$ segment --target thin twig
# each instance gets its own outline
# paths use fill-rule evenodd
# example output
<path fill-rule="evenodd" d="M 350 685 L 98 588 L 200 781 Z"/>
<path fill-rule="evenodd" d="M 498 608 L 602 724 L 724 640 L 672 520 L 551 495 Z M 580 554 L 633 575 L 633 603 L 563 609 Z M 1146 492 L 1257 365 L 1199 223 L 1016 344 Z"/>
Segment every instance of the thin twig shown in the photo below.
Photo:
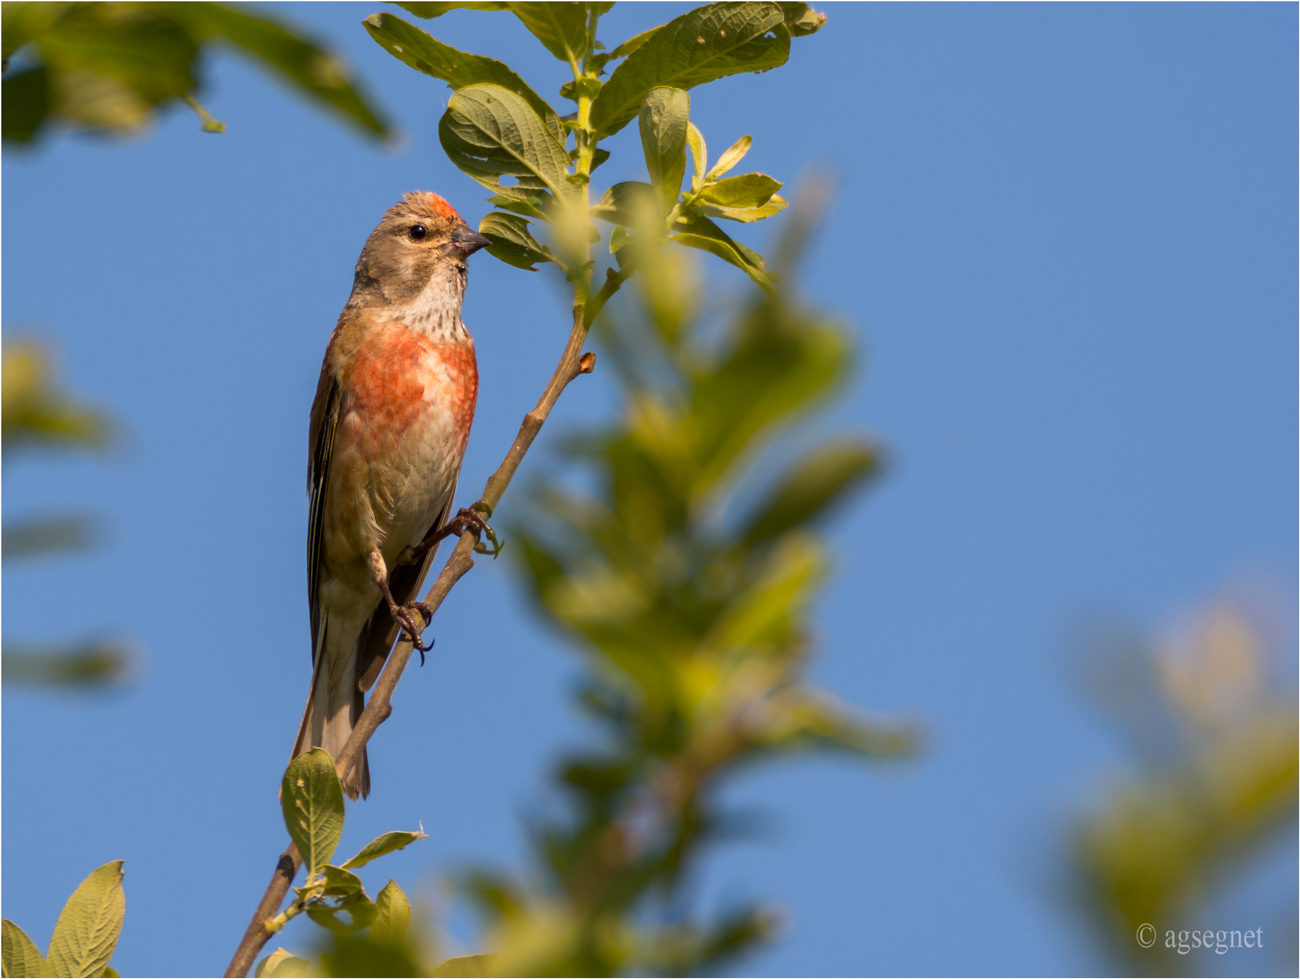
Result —
<path fill-rule="evenodd" d="M 562 392 L 579 374 L 592 372 L 596 356 L 580 353 L 587 334 L 586 306 L 576 303 L 572 330 L 560 361 L 535 408 L 525 416 L 518 433 L 502 463 L 488 480 L 481 500 L 494 510 Z M 391 698 L 412 653 L 412 643 L 404 639 L 395 646 L 364 710 L 335 764 L 341 780 L 346 778 L 359 759 L 371 736 L 392 712 Z M 245 977 L 257 954 L 272 935 L 264 923 L 276 914 L 302 862 L 293 843 L 280 856 L 270 882 L 224 976 Z M 475 565 L 472 556 L 477 540 L 473 530 L 463 530 L 453 552 L 423 599 L 435 613 L 454 585 Z M 609 295 L 601 295 L 601 307 Z"/>

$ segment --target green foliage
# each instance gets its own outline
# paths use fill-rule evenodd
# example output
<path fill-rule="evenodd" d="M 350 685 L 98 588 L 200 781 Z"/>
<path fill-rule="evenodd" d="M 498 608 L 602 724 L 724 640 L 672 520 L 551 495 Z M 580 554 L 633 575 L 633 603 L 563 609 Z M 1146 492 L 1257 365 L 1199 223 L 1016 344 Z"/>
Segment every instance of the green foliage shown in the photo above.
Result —
<path fill-rule="evenodd" d="M 281 805 L 286 828 L 303 861 L 307 878 L 291 905 L 265 924 L 272 933 L 280 931 L 291 918 L 305 912 L 315 922 L 335 933 L 348 934 L 375 927 L 392 941 L 402 938 L 410 916 L 409 902 L 396 883 L 390 880 L 375 903 L 366 893 L 361 879 L 352 871 L 427 836 L 422 832 L 393 831 L 381 835 L 340 865 L 329 864 L 342 835 L 346 812 L 342 786 L 332 757 L 319 747 L 293 757 L 282 778 Z M 259 964 L 257 975 L 298 975 L 301 961 L 280 950 Z M 409 973 L 394 972 L 385 974 L 404 975 Z"/>
<path fill-rule="evenodd" d="M 1128 638 L 1094 649 L 1091 660 L 1105 664 L 1092 684 L 1104 707 L 1129 728 L 1142 770 L 1113 789 L 1100 807 L 1077 822 L 1073 830 L 1073 895 L 1127 973 L 1157 975 L 1180 974 L 1188 965 L 1175 951 L 1164 948 L 1164 932 L 1171 924 L 1197 920 L 1196 908 L 1232 882 L 1236 873 L 1273 840 L 1295 834 L 1300 767 L 1296 735 L 1297 718 L 1293 682 L 1280 687 L 1264 682 L 1270 657 L 1259 629 L 1237 604 L 1221 602 L 1202 613 L 1194 626 L 1177 639 L 1159 644 Z M 1137 927 L 1154 923 L 1159 939 L 1153 949 L 1143 949 L 1134 941 Z"/>
<path fill-rule="evenodd" d="M 365 28 L 384 49 L 409 66 L 447 82 L 455 91 L 438 128 L 444 149 L 459 169 L 494 192 L 489 201 L 502 210 L 486 215 L 478 229 L 492 241 L 490 254 L 525 270 L 549 261 L 566 273 L 579 303 L 592 302 L 582 322 L 589 326 L 604 303 L 634 271 L 639 249 L 624 250 L 630 243 L 653 248 L 666 241 L 706 251 L 741 269 L 765 290 L 774 288 L 763 258 L 722 231 L 712 218 L 751 222 L 777 214 L 786 204 L 776 193 L 781 183 L 759 173 L 721 179 L 750 145 L 748 136 L 709 174 L 705 165 L 702 137 L 689 121 L 690 99 L 687 90 L 736 72 L 769 70 L 787 61 L 791 36 L 811 35 L 826 19 L 801 3 L 723 2 L 700 7 L 608 50 L 597 36 L 599 21 L 611 3 L 411 3 L 398 5 L 420 17 L 434 18 L 456 8 L 512 12 L 553 56 L 569 65 L 573 79 L 562 86 L 559 95 L 578 104 L 576 113 L 563 118 L 507 65 L 490 58 L 455 50 L 393 14 L 379 13 L 365 19 Z M 592 173 L 610 154 L 598 144 L 638 116 L 649 181 L 655 192 L 653 206 L 625 183 L 608 189 L 593 207 L 588 189 Z M 591 296 L 591 244 L 601 238 L 591 219 L 611 221 L 610 246 L 620 265 L 596 297 Z M 690 192 L 681 195 L 689 141 L 697 165 Z M 549 227 L 541 241 L 528 221 Z"/>
<path fill-rule="evenodd" d="M 50 357 L 43 347 L 31 340 L 8 341 L 3 349 L 0 416 L 3 420 L 2 443 L 6 456 L 12 450 L 95 449 L 104 447 L 110 439 L 111 425 L 102 413 L 73 401 L 56 383 Z M 101 640 L 40 649 L 6 640 L 0 667 L 6 684 L 93 688 L 119 680 L 125 674 L 129 661 L 128 649 L 121 642 Z M 87 548 L 92 542 L 92 523 L 86 515 L 69 514 L 6 523 L 3 529 L 3 554 L 5 562 Z"/>
<path fill-rule="evenodd" d="M 225 126 L 208 116 L 196 100 L 201 91 L 204 54 L 215 45 L 226 45 L 272 71 L 283 82 L 326 107 L 330 112 L 373 137 L 387 134 L 387 125 L 350 77 L 347 66 L 317 45 L 275 20 L 249 14 L 237 6 L 212 3 L 36 3 L 5 3 L 3 15 L 3 136 L 6 141 L 29 143 L 40 139 L 53 121 L 104 134 L 127 134 L 147 124 L 161 106 L 180 100 L 200 113 L 205 131 L 222 132 Z M 10 59 L 21 52 L 23 67 L 9 73 Z"/>
<path fill-rule="evenodd" d="M 43 955 L 22 929 L 7 919 L 2 922 L 2 963 L 4 977 L 85 977 L 116 976 L 109 963 L 121 933 L 125 910 L 122 861 L 113 861 L 93 871 L 77 888 L 67 902 L 56 923 L 47 954 Z"/>

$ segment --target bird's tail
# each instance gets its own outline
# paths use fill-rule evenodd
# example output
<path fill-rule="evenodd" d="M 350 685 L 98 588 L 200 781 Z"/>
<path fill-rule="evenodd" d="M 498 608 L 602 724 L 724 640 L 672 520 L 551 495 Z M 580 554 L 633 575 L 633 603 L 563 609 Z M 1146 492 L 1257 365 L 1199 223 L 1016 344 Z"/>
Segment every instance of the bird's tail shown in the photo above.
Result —
<path fill-rule="evenodd" d="M 295 756 L 314 747 L 321 747 L 337 760 L 363 710 L 365 697 L 357 683 L 357 636 L 343 634 L 346 630 L 335 629 L 335 641 L 331 641 L 329 620 L 327 616 L 319 629 L 317 648 L 315 652 L 312 684 L 294 751 Z M 370 778 L 367 755 L 364 748 L 359 762 L 343 782 L 343 788 L 350 799 L 367 798 L 370 791 Z"/>

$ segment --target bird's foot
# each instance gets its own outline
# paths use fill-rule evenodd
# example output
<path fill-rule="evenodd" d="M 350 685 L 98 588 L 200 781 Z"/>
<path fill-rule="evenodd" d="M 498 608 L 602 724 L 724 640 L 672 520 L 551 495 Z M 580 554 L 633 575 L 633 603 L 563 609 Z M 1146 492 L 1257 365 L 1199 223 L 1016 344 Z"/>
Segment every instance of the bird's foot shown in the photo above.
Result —
<path fill-rule="evenodd" d="M 463 508 L 435 533 L 431 535 L 415 549 L 415 555 L 422 555 L 444 538 L 459 535 L 468 530 L 475 534 L 474 552 L 482 554 L 488 554 L 495 558 L 501 551 L 504 545 L 498 538 L 495 532 L 487 522 L 492 513 L 492 508 L 484 502 L 480 501 L 467 508 Z M 490 543 L 484 543 L 480 538 L 485 535 Z"/>
<path fill-rule="evenodd" d="M 426 646 L 422 643 L 421 634 L 431 620 L 433 609 L 425 602 L 414 602 L 404 606 L 390 605 L 390 612 L 416 650 L 420 652 L 423 665 L 424 653 L 432 649 L 432 643 Z M 417 616 L 422 617 L 422 621 Z"/>

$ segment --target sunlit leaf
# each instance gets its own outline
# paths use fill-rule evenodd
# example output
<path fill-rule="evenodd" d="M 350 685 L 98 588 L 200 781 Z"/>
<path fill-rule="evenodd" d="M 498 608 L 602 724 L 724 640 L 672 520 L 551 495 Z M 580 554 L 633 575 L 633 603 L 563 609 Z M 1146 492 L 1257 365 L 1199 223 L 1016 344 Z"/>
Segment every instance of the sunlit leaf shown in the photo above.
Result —
<path fill-rule="evenodd" d="M 468 9 L 485 11 L 502 10 L 509 9 L 510 4 L 501 0 L 455 0 L 455 2 L 397 2 L 396 5 L 421 18 L 430 19 L 438 17 L 454 9 Z"/>
<path fill-rule="evenodd" d="M 539 41 L 558 59 L 576 67 L 587 51 L 587 2 L 511 2 L 506 5 Z"/>
<path fill-rule="evenodd" d="M 616 68 L 592 104 L 591 123 L 603 136 L 615 133 L 636 117 L 648 91 L 661 86 L 688 89 L 724 76 L 745 71 L 763 71 L 782 65 L 788 59 L 790 36 L 780 7 L 776 3 L 729 0 L 694 9 L 657 29 Z"/>
<path fill-rule="evenodd" d="M 440 140 L 448 155 L 461 170 L 499 195 L 516 200 L 528 201 L 539 192 L 548 192 L 561 199 L 568 194 L 568 156 L 562 144 L 523 97 L 496 84 L 475 84 L 458 90 L 452 97 L 439 125 Z M 518 182 L 508 186 L 502 185 L 501 176 L 512 176 Z"/>
<path fill-rule="evenodd" d="M 260 961 L 254 974 L 257 979 L 280 979 L 280 977 L 305 977 L 311 975 L 310 964 L 307 960 L 295 956 L 282 947 Z"/>
<path fill-rule="evenodd" d="M 5 919 L 0 922 L 0 962 L 3 966 L 4 977 L 30 977 L 30 979 L 42 979 L 53 975 L 45 958 L 35 944 L 20 927 L 11 921 Z"/>
<path fill-rule="evenodd" d="M 341 836 L 345 815 L 342 786 L 337 774 L 335 763 L 323 748 L 315 748 L 292 758 L 282 780 L 281 805 L 286 827 L 301 856 L 309 874 L 318 873 L 329 861 Z"/>
<path fill-rule="evenodd" d="M 396 943 L 405 940 L 411 918 L 411 906 L 405 894 L 397 883 L 390 879 L 375 899 L 377 914 L 370 928 L 370 936 L 377 941 Z"/>
<path fill-rule="evenodd" d="M 354 869 L 359 868 L 380 857 L 399 850 L 418 840 L 427 838 L 427 834 L 419 832 L 393 831 L 383 834 L 372 841 L 354 856 L 342 864 L 342 869 Z"/>
<path fill-rule="evenodd" d="M 747 153 L 752 145 L 752 138 L 748 135 L 744 135 L 723 153 L 716 163 L 703 178 L 707 181 L 716 180 L 734 168 Z"/>
<path fill-rule="evenodd" d="M 778 3 L 782 9 L 786 25 L 793 36 L 800 37 L 811 35 L 821 29 L 827 21 L 827 15 L 812 10 L 807 3 L 799 2 L 786 2 Z"/>
<path fill-rule="evenodd" d="M 367 18 L 363 24 L 372 37 L 392 55 L 415 69 L 446 82 L 454 89 L 459 90 L 471 85 L 490 84 L 499 85 L 520 96 L 533 108 L 557 141 L 563 144 L 565 138 L 562 126 L 554 110 L 507 65 L 494 59 L 460 51 L 444 44 L 408 22 L 387 13 L 377 13 Z"/>
<path fill-rule="evenodd" d="M 92 872 L 79 886 L 68 900 L 55 925 L 47 958 L 52 974 L 58 976 L 96 976 L 108 965 L 119 939 L 125 913 L 125 899 L 122 884 L 122 861 L 117 860 L 104 865 Z"/>
<path fill-rule="evenodd" d="M 667 239 L 676 243 L 708 252 L 743 270 L 764 290 L 770 292 L 774 290 L 774 283 L 767 274 L 762 259 L 750 250 L 732 239 L 707 217 L 697 213 L 684 215 Z"/>
<path fill-rule="evenodd" d="M 659 193 L 664 213 L 671 210 L 679 195 L 686 164 L 686 146 L 691 96 L 686 91 L 674 88 L 655 88 L 647 94 L 639 114 L 639 126 L 643 152 L 651 182 Z"/>

